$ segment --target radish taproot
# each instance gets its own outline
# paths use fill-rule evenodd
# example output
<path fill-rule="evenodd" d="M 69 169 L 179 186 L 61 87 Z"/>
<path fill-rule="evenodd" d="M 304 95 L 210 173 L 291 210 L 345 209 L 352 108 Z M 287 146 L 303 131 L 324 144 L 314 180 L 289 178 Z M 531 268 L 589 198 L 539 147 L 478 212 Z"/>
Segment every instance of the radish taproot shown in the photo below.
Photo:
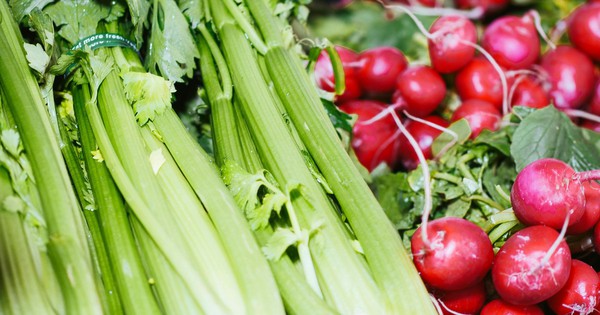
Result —
<path fill-rule="evenodd" d="M 571 262 L 571 267 L 569 277 L 565 285 L 560 290 L 560 291 L 548 299 L 547 303 L 554 313 L 558 315 L 577 314 L 591 314 L 596 308 L 598 296 L 598 291 L 600 284 L 600 279 L 597 273 L 591 266 L 580 260 L 574 259 Z"/>
<path fill-rule="evenodd" d="M 487 26 L 482 37 L 482 45 L 498 63 L 498 64 L 506 69 L 525 69 L 531 67 L 536 61 L 540 54 L 540 43 L 533 19 L 527 14 L 521 17 L 510 15 L 506 15 L 496 19 Z"/>
<path fill-rule="evenodd" d="M 513 305 L 501 299 L 494 299 L 486 304 L 481 311 L 479 315 L 544 315 L 543 310 L 539 306 L 535 305 L 528 305 L 524 306 L 520 305 Z"/>
<path fill-rule="evenodd" d="M 471 21 L 464 17 L 453 15 L 439 17 L 431 26 L 429 31 L 433 36 L 428 39 L 428 49 L 432 67 L 440 73 L 452 73 L 460 69 L 469 63 L 473 58 L 475 54 L 475 48 L 471 45 L 466 45 L 461 42 L 466 42 L 474 44 L 477 42 L 477 34 L 475 26 Z"/>
<path fill-rule="evenodd" d="M 399 148 L 400 133 L 392 116 L 388 115 L 375 119 L 374 118 L 386 110 L 387 104 L 378 101 L 370 100 L 354 100 L 340 104 L 339 109 L 349 114 L 356 114 L 358 117 L 353 128 L 352 146 L 360 163 L 370 171 L 374 169 L 382 163 L 386 163 L 389 167 L 394 168 L 397 163 Z"/>
<path fill-rule="evenodd" d="M 564 162 L 553 158 L 541 158 L 529 164 L 519 172 L 511 189 L 511 201 L 514 212 L 518 219 L 525 225 L 534 225 L 543 224 L 558 230 L 568 218 L 570 224 L 576 223 L 583 215 L 584 211 L 585 199 L 583 187 L 576 177 L 576 172 Z"/>
<path fill-rule="evenodd" d="M 425 158 L 430 160 L 433 156 L 431 146 L 435 138 L 443 132 L 442 129 L 448 127 L 449 123 L 439 116 L 428 116 L 423 118 L 424 122 L 409 120 L 406 124 L 406 129 L 414 138 L 417 142 Z M 416 151 L 408 142 L 406 136 L 402 135 L 400 139 L 400 144 L 401 150 L 399 153 L 399 160 L 404 169 L 409 170 L 416 169 L 419 164 L 419 162 Z"/>
<path fill-rule="evenodd" d="M 431 114 L 445 98 L 446 92 L 446 85 L 440 74 L 430 67 L 423 65 L 416 65 L 409 67 L 399 75 L 396 81 L 396 91 L 393 96 L 393 103 L 398 105 L 399 109 L 405 110 L 410 114 L 419 117 L 424 117 Z"/>
<path fill-rule="evenodd" d="M 487 235 L 480 227 L 465 219 L 454 217 L 444 217 L 428 222 L 425 228 L 422 224 L 415 232 L 411 240 L 411 249 L 416 267 L 425 283 L 433 288 L 443 290 L 461 290 L 472 286 L 481 281 L 489 271 L 494 255 L 491 242 Z M 429 236 L 425 241 L 424 233 Z"/>
<path fill-rule="evenodd" d="M 567 244 L 561 236 L 555 229 L 541 225 L 527 227 L 512 234 L 499 250 L 494 259 L 491 273 L 495 290 L 502 299 L 510 304 L 521 305 L 532 305 L 542 302 L 557 293 L 567 281 L 571 266 L 571 253 Z"/>
<path fill-rule="evenodd" d="M 467 120 L 471 129 L 471 133 L 470 138 L 473 139 L 477 137 L 485 128 L 491 131 L 495 131 L 499 128 L 502 116 L 497 107 L 486 101 L 475 99 L 469 99 L 471 100 L 464 101 L 454 112 L 451 118 L 451 122 L 454 122 L 463 118 Z"/>

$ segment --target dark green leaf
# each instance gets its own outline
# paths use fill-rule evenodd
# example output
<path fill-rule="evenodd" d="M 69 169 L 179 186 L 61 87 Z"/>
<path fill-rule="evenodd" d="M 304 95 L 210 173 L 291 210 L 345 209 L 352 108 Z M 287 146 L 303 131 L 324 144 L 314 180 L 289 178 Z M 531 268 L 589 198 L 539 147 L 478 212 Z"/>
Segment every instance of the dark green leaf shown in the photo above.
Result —
<path fill-rule="evenodd" d="M 352 133 L 352 124 L 351 126 L 352 117 L 346 113 L 342 112 L 334 103 L 328 100 L 321 99 L 324 106 L 332 123 L 336 129 L 340 129 L 348 133 Z"/>
<path fill-rule="evenodd" d="M 600 151 L 596 145 L 585 138 L 582 129 L 572 123 L 569 117 L 552 106 L 549 106 L 531 113 L 524 119 L 516 130 L 513 138 L 513 142 L 511 146 L 511 153 L 515 161 L 517 170 L 520 170 L 530 163 L 541 158 L 555 158 L 564 161 L 578 171 L 596 169 L 600 168 Z"/>

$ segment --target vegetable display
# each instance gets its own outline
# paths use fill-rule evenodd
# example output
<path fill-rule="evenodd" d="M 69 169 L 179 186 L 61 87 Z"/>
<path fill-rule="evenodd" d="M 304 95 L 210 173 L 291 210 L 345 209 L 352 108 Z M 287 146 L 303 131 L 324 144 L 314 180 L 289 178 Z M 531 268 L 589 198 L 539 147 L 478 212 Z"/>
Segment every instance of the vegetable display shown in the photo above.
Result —
<path fill-rule="evenodd" d="M 600 294 L 600 133 L 600 83 L 596 70 L 600 37 L 594 30 L 600 11 L 595 1 L 438 1 L 218 0 L 95 0 L 27 1 L 1 0 L 0 9 L 0 315 L 37 314 L 594 314 Z"/>

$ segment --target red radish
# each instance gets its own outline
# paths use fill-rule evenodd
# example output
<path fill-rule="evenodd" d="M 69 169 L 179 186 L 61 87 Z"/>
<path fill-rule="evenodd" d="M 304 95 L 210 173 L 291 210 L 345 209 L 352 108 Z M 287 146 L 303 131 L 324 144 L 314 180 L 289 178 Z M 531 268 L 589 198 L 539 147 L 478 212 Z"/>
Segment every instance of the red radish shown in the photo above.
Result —
<path fill-rule="evenodd" d="M 487 129 L 493 131 L 497 130 L 500 124 L 502 117 L 500 111 L 494 106 L 488 102 L 476 99 L 472 99 L 463 102 L 454 112 L 451 118 L 451 122 L 454 122 L 463 118 L 467 120 L 471 129 L 471 133 L 470 138 L 473 139 L 479 135 L 483 129 Z"/>
<path fill-rule="evenodd" d="M 489 102 L 500 110 L 502 107 L 503 95 L 501 79 L 497 71 L 489 61 L 481 57 L 476 57 L 468 64 L 458 72 L 455 78 L 455 85 L 458 94 L 463 101 L 477 99 Z"/>
<path fill-rule="evenodd" d="M 575 223 L 569 226 L 566 233 L 571 235 L 584 233 L 592 229 L 600 219 L 600 184 L 592 181 L 589 182 L 584 182 L 582 183 L 584 191 L 585 200 L 584 213 L 582 217 Z"/>
<path fill-rule="evenodd" d="M 473 59 L 475 52 L 475 47 L 461 43 L 461 41 L 475 44 L 477 40 L 477 34 L 475 26 L 471 21 L 464 17 L 455 15 L 449 15 L 438 18 L 431 26 L 429 32 L 434 36 L 428 40 L 429 52 L 432 67 L 440 73 L 452 73 L 462 68 L 466 65 Z"/>
<path fill-rule="evenodd" d="M 580 125 L 582 127 L 600 133 L 600 122 L 598 122 L 586 120 Z"/>
<path fill-rule="evenodd" d="M 395 87 L 397 77 L 407 68 L 408 62 L 403 53 L 397 48 L 385 46 L 373 48 L 364 51 L 359 54 L 359 62 L 360 66 L 358 70 L 358 79 L 364 91 L 373 94 L 391 94 Z"/>
<path fill-rule="evenodd" d="M 399 142 L 400 134 L 393 118 L 389 115 L 385 116 L 380 119 L 371 120 L 386 109 L 387 105 L 381 102 L 370 100 L 355 100 L 340 104 L 339 108 L 346 113 L 359 115 L 353 129 L 353 133 L 352 146 L 361 164 L 371 171 L 384 162 L 393 169 L 397 163 L 399 148 Z"/>
<path fill-rule="evenodd" d="M 600 287 L 600 279 L 598 275 L 591 266 L 579 260 L 573 259 L 571 263 L 571 268 L 569 277 L 566 283 L 558 293 L 548 299 L 547 303 L 552 310 L 558 315 L 577 314 L 590 314 L 595 310 L 597 303 L 598 295 L 598 291 Z"/>
<path fill-rule="evenodd" d="M 428 222 L 426 229 L 429 241 L 425 243 L 422 231 L 423 225 L 415 231 L 411 241 L 411 247 L 414 263 L 424 282 L 433 288 L 441 290 L 461 290 L 472 286 L 483 280 L 490 268 L 494 255 L 491 242 L 487 235 L 480 227 L 465 219 L 453 217 L 445 217 Z"/>
<path fill-rule="evenodd" d="M 548 78 L 544 85 L 553 103 L 557 108 L 564 109 L 573 109 L 581 107 L 592 94 L 595 82 L 594 66 L 592 62 L 585 54 L 570 46 L 561 45 L 549 51 L 542 57 L 540 65 L 545 72 L 546 77 Z"/>
<path fill-rule="evenodd" d="M 525 106 L 533 108 L 541 108 L 549 105 L 550 101 L 546 92 L 542 87 L 542 86 L 529 76 L 524 76 L 516 79 L 514 85 L 513 83 L 514 93 L 511 99 L 511 106 Z"/>
<path fill-rule="evenodd" d="M 596 251 L 596 253 L 600 254 L 600 222 L 594 226 L 593 233 L 593 239 L 592 239 L 595 251 Z"/>
<path fill-rule="evenodd" d="M 486 300 L 486 289 L 485 284 L 483 281 L 475 285 L 462 290 L 446 291 L 434 290 L 432 293 L 437 300 L 444 315 L 465 314 L 478 314 Z"/>
<path fill-rule="evenodd" d="M 421 150 L 426 159 L 432 159 L 432 155 L 431 146 L 434 139 L 442 133 L 442 130 L 421 122 L 410 120 L 406 125 L 407 130 L 415 139 L 418 143 Z M 401 136 L 400 141 L 399 161 L 406 170 L 413 170 L 420 164 L 415 150 L 408 142 L 405 136 Z M 423 119 L 425 121 L 443 128 L 448 127 L 449 123 L 439 116 L 428 116 Z"/>
<path fill-rule="evenodd" d="M 492 268 L 492 280 L 497 293 L 506 302 L 517 305 L 531 305 L 539 303 L 556 294 L 568 280 L 571 264 L 571 255 L 568 245 L 557 231 L 547 226 L 538 225 L 527 227 L 518 231 L 507 239 L 505 243 L 496 254 Z"/>
<path fill-rule="evenodd" d="M 539 306 L 535 305 L 528 305 L 524 306 L 520 305 L 513 305 L 506 302 L 500 299 L 496 299 L 489 302 L 485 305 L 481 311 L 480 315 L 544 315 L 543 310 Z"/>
<path fill-rule="evenodd" d="M 398 76 L 396 83 L 396 93 L 394 93 L 394 103 L 398 102 L 398 98 L 402 98 L 400 109 L 405 110 L 410 114 L 419 117 L 424 117 L 432 113 L 444 99 L 446 92 L 446 86 L 442 77 L 434 70 L 428 66 L 420 65 L 410 67 Z"/>
<path fill-rule="evenodd" d="M 440 6 L 439 5 L 438 0 L 392 0 L 392 2 L 414 6 L 434 7 Z"/>
<path fill-rule="evenodd" d="M 596 61 L 600 61 L 600 34 L 598 27 L 600 24 L 600 4 L 584 4 L 575 9 L 569 18 L 567 31 L 571 42 L 575 47 Z"/>
<path fill-rule="evenodd" d="M 592 97 L 590 101 L 587 105 L 586 107 L 586 111 L 594 115 L 600 116 L 600 80 L 595 81 L 595 86 Z"/>
<path fill-rule="evenodd" d="M 495 13 L 503 9 L 508 5 L 509 1 L 507 0 L 455 0 L 455 4 L 458 8 L 462 9 L 466 9 L 481 8 L 487 14 Z"/>
<path fill-rule="evenodd" d="M 358 81 L 357 72 L 356 68 L 358 59 L 358 54 L 347 48 L 340 46 L 336 46 L 335 48 L 342 62 L 345 78 L 345 90 L 343 94 L 338 96 L 337 97 L 336 101 L 341 102 L 357 99 L 361 96 L 362 92 L 360 85 Z M 335 87 L 335 83 L 333 70 L 329 56 L 324 49 L 316 60 L 314 73 L 319 87 L 329 92 L 334 92 Z"/>
<path fill-rule="evenodd" d="M 527 14 L 522 17 L 507 15 L 496 19 L 486 27 L 482 39 L 482 46 L 489 52 L 499 65 L 507 69 L 523 69 L 528 68 L 535 63 L 539 56 L 540 52 L 540 43 L 537 32 L 532 18 Z"/>
<path fill-rule="evenodd" d="M 558 230 L 562 227 L 568 215 L 570 224 L 574 224 L 583 216 L 585 200 L 583 188 L 579 180 L 575 178 L 575 171 L 563 161 L 551 158 L 542 158 L 529 164 L 519 172 L 511 189 L 511 201 L 515 215 L 524 225 L 534 225 L 543 224 Z"/>

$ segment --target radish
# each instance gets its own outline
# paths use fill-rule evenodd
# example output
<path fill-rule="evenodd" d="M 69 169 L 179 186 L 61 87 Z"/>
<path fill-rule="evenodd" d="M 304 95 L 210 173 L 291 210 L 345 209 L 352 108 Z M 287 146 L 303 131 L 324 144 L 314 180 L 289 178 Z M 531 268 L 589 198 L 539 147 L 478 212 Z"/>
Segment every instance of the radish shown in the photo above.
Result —
<path fill-rule="evenodd" d="M 562 161 L 551 158 L 543 158 L 529 164 L 519 172 L 511 189 L 511 201 L 514 212 L 518 219 L 525 225 L 535 225 L 542 224 L 560 230 L 568 216 L 570 224 L 574 224 L 583 216 L 585 200 L 584 191 L 580 181 L 576 177 L 576 172 L 568 165 Z"/>
<path fill-rule="evenodd" d="M 522 305 L 531 305 L 539 303 L 556 294 L 568 280 L 571 263 L 571 255 L 568 245 L 557 231 L 549 227 L 541 225 L 527 227 L 518 231 L 507 239 L 496 255 L 492 267 L 492 280 L 497 293 L 502 299 L 511 304 Z"/>
<path fill-rule="evenodd" d="M 595 115 L 600 116 L 600 80 L 597 80 L 594 85 L 594 89 L 590 101 L 585 108 L 588 113 Z"/>
<path fill-rule="evenodd" d="M 548 299 L 547 303 L 552 310 L 558 315 L 575 314 L 591 314 L 595 309 L 597 304 L 598 294 L 600 287 L 600 279 L 598 275 L 591 266 L 579 260 L 573 259 L 571 263 L 571 267 L 569 277 L 566 283 L 558 293 Z"/>
<path fill-rule="evenodd" d="M 458 72 L 455 78 L 455 84 L 457 93 L 463 101 L 477 99 L 489 102 L 497 108 L 501 110 L 504 95 L 502 90 L 501 79 L 498 73 L 490 62 L 484 58 L 476 56 L 473 60 Z"/>
<path fill-rule="evenodd" d="M 461 290 L 447 291 L 433 290 L 432 294 L 437 300 L 444 315 L 465 314 L 478 314 L 486 300 L 486 290 L 485 283 L 482 281 L 475 285 Z"/>
<path fill-rule="evenodd" d="M 502 117 L 500 111 L 490 103 L 482 100 L 472 99 L 463 102 L 454 112 L 451 118 L 451 123 L 463 118 L 467 120 L 471 129 L 470 139 L 474 139 L 485 129 L 492 131 L 498 130 Z"/>
<path fill-rule="evenodd" d="M 528 76 L 523 76 L 515 80 L 511 89 L 513 91 L 510 102 L 512 106 L 525 106 L 533 108 L 541 108 L 549 105 L 550 101 L 547 93 L 537 81 Z"/>
<path fill-rule="evenodd" d="M 414 6 L 434 7 L 436 7 L 440 5 L 439 0 L 393 0 L 390 2 L 392 2 Z"/>
<path fill-rule="evenodd" d="M 356 68 L 358 59 L 358 54 L 350 49 L 340 46 L 334 46 L 342 62 L 345 78 L 345 90 L 343 94 L 337 96 L 336 101 L 341 102 L 360 98 L 362 90 L 358 80 Z M 334 73 L 329 56 L 325 50 L 323 50 L 318 57 L 315 66 L 314 74 L 318 86 L 322 89 L 329 92 L 334 92 L 335 86 Z"/>
<path fill-rule="evenodd" d="M 513 305 L 506 302 L 500 299 L 494 299 L 486 304 L 481 311 L 480 315 L 544 315 L 543 310 L 539 306 L 535 305 L 528 305 L 524 306 L 520 305 Z"/>
<path fill-rule="evenodd" d="M 599 122 L 591 121 L 583 121 L 580 126 L 587 129 L 600 133 L 600 124 Z"/>
<path fill-rule="evenodd" d="M 540 52 L 540 43 L 534 23 L 531 17 L 527 14 L 522 17 L 507 15 L 496 19 L 486 27 L 482 39 L 482 47 L 487 50 L 498 63 L 498 64 L 506 69 L 523 69 L 528 68 L 535 63 L 539 56 Z"/>
<path fill-rule="evenodd" d="M 432 155 L 431 146 L 434 139 L 442 133 L 442 128 L 448 127 L 449 123 L 439 116 L 429 116 L 422 119 L 431 124 L 427 124 L 410 119 L 406 125 L 407 132 L 413 136 L 417 142 L 426 159 L 432 159 Z M 401 149 L 399 153 L 399 161 L 406 170 L 413 170 L 420 164 L 415 150 L 408 142 L 405 136 L 401 136 L 400 141 L 400 145 Z M 437 128 L 431 125 L 436 125 L 440 127 Z"/>
<path fill-rule="evenodd" d="M 594 226 L 593 233 L 593 237 L 592 239 L 595 251 L 598 254 L 600 254 L 600 223 L 598 223 Z"/>
<path fill-rule="evenodd" d="M 600 4 L 596 3 L 591 3 L 582 5 L 575 9 L 569 18 L 567 32 L 571 43 L 578 49 L 596 61 L 600 61 L 600 32 L 598 32 L 598 25 L 600 25 Z"/>
<path fill-rule="evenodd" d="M 422 65 L 417 65 L 410 67 L 398 76 L 396 83 L 396 91 L 393 96 L 393 100 L 394 104 L 398 104 L 401 110 L 405 110 L 410 114 L 419 117 L 424 117 L 432 113 L 444 99 L 446 92 L 446 86 L 442 77 L 434 70 L 430 67 Z"/>
<path fill-rule="evenodd" d="M 356 114 L 358 117 L 353 129 L 352 146 L 360 163 L 370 171 L 374 169 L 382 163 L 386 163 L 389 167 L 393 168 L 396 166 L 398 158 L 400 133 L 391 115 L 387 115 L 377 119 L 372 119 L 387 109 L 387 105 L 381 102 L 372 100 L 356 100 L 343 103 L 339 106 L 340 110 L 350 114 Z"/>
<path fill-rule="evenodd" d="M 453 217 L 444 217 L 429 222 L 424 230 L 423 225 L 416 230 L 411 240 L 411 249 L 413 256 L 413 261 L 424 282 L 433 288 L 443 290 L 461 290 L 472 286 L 483 280 L 490 268 L 494 255 L 491 242 L 487 235 L 480 227 L 465 219 Z M 425 231 L 430 238 L 425 242 L 422 231 Z"/>
<path fill-rule="evenodd" d="M 507 6 L 509 2 L 508 0 L 454 0 L 455 4 L 457 8 L 464 9 L 481 8 L 486 14 L 490 14 L 499 12 Z"/>
<path fill-rule="evenodd" d="M 594 66 L 591 60 L 584 54 L 575 48 L 570 46 L 560 45 L 544 54 L 540 63 L 547 79 L 543 86 L 549 94 L 550 98 L 555 106 L 560 109 L 573 109 L 581 107 L 588 99 L 592 94 L 595 82 Z"/>
<path fill-rule="evenodd" d="M 568 227 L 567 234 L 571 234 L 571 235 L 584 233 L 592 229 L 600 219 L 600 184 L 592 181 L 582 183 L 584 191 L 585 200 L 584 213 L 582 217 L 576 222 Z"/>
<path fill-rule="evenodd" d="M 477 34 L 475 26 L 471 21 L 464 17 L 453 15 L 439 17 L 431 26 L 429 32 L 434 36 L 428 40 L 428 49 L 432 67 L 440 73 L 452 73 L 460 69 L 466 65 L 473 59 L 475 52 L 475 48 L 470 45 L 464 45 L 461 41 L 469 42 L 475 44 L 477 40 Z"/>
<path fill-rule="evenodd" d="M 364 91 L 375 95 L 386 94 L 390 94 L 394 91 L 397 77 L 407 68 L 408 62 L 403 53 L 398 49 L 394 47 L 384 46 L 380 46 L 363 51 L 359 55 L 358 79 Z"/>

